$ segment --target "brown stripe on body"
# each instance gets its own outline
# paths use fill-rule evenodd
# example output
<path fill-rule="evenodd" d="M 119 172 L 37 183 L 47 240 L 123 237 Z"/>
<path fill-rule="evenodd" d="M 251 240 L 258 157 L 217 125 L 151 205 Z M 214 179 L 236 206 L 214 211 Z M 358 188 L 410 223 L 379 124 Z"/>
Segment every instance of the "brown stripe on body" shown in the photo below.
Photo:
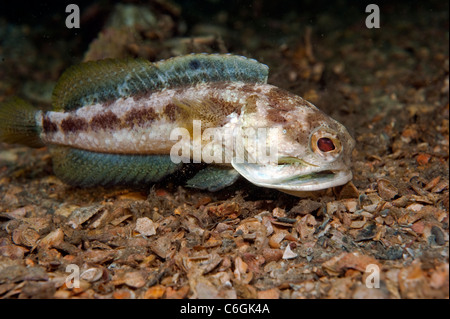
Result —
<path fill-rule="evenodd" d="M 75 133 L 79 131 L 83 131 L 87 129 L 88 125 L 88 124 L 85 119 L 77 117 L 71 116 L 68 117 L 62 120 L 60 125 L 63 132 L 66 133 Z"/>
<path fill-rule="evenodd" d="M 135 128 L 133 127 L 138 126 L 142 127 L 147 126 L 159 118 L 159 116 L 155 111 L 153 108 L 148 107 L 144 107 L 138 109 L 132 110 L 125 114 L 124 119 L 123 118 L 125 127 Z"/>
<path fill-rule="evenodd" d="M 93 117 L 89 123 L 89 126 L 92 130 L 97 131 L 102 129 L 105 130 L 113 130 L 122 127 L 122 122 L 114 113 L 109 110 L 102 113 L 104 114 L 99 114 Z"/>
<path fill-rule="evenodd" d="M 172 103 L 168 103 L 164 108 L 163 113 L 170 121 L 175 122 L 177 118 L 177 114 L 179 113 L 179 107 Z"/>
<path fill-rule="evenodd" d="M 44 133 L 46 133 L 47 134 L 56 132 L 58 130 L 58 126 L 54 123 L 52 121 L 48 116 L 49 115 L 44 114 L 43 117 L 42 125 Z"/>
<path fill-rule="evenodd" d="M 165 151 L 170 148 L 170 131 L 177 127 L 184 127 L 189 129 L 185 120 L 189 119 L 191 127 L 193 119 L 204 119 L 202 126 L 207 127 L 207 119 L 212 119 L 215 126 L 224 125 L 230 119 L 229 115 L 233 113 L 240 116 L 242 107 L 248 105 L 248 111 L 256 112 L 257 103 L 272 87 L 268 85 L 245 84 L 239 83 L 204 83 L 189 87 L 163 90 L 156 92 L 146 93 L 127 98 L 121 98 L 113 102 L 89 105 L 80 108 L 69 112 L 49 112 L 44 114 L 42 120 L 42 140 L 49 144 L 65 145 L 95 151 L 120 153 L 147 154 Z M 182 102 L 185 107 L 180 106 L 178 102 Z"/>

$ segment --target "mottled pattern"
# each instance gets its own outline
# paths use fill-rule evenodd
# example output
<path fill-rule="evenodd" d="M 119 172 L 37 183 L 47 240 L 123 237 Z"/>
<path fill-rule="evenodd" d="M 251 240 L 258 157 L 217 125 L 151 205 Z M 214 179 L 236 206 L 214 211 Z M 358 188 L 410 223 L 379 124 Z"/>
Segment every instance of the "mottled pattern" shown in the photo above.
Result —
<path fill-rule="evenodd" d="M 230 114 L 241 115 L 242 107 L 250 107 L 254 113 L 259 105 L 264 108 L 267 103 L 267 94 L 275 87 L 265 84 L 232 83 L 214 82 L 206 84 L 202 83 L 189 87 L 163 90 L 159 92 L 151 92 L 124 99 L 120 98 L 112 102 L 84 106 L 74 111 L 64 112 L 48 112 L 43 115 L 42 120 L 43 131 L 41 137 L 46 143 L 70 146 L 93 151 L 138 154 L 160 154 L 166 152 L 175 143 L 169 139 L 171 130 L 179 126 L 191 129 L 193 119 L 203 120 L 204 128 L 212 125 L 221 126 L 227 123 Z M 274 117 L 281 118 L 276 111 L 269 111 Z M 184 104 L 188 106 L 181 110 L 177 103 Z"/>
<path fill-rule="evenodd" d="M 231 129 L 241 126 L 259 128 L 280 128 L 281 136 L 271 137 L 277 145 L 278 153 L 282 156 L 299 157 L 310 152 L 310 134 L 316 127 L 326 126 L 336 131 L 345 139 L 346 133 L 341 130 L 341 126 L 302 98 L 267 84 L 261 84 L 213 82 L 162 90 L 127 98 L 120 98 L 111 103 L 90 105 L 68 112 L 49 112 L 42 117 L 42 124 L 51 129 L 44 130 L 41 137 L 46 143 L 67 146 L 100 153 L 147 155 L 160 155 L 169 154 L 172 147 L 179 140 L 170 140 L 170 134 L 175 128 L 184 127 L 193 136 L 192 120 L 201 120 L 202 131 L 208 127 L 226 127 Z M 318 163 L 314 155 L 308 155 L 307 162 Z M 255 148 L 249 147 L 247 151 L 256 155 L 256 143 Z M 186 146 L 192 150 L 192 138 Z M 222 149 L 223 145 L 218 142 L 216 148 Z"/>
<path fill-rule="evenodd" d="M 267 99 L 269 102 L 269 106 L 274 108 L 280 111 L 290 111 L 294 110 L 297 106 L 308 106 L 304 103 L 300 103 L 304 100 L 289 92 L 276 87 L 274 87 L 266 93 Z"/>
<path fill-rule="evenodd" d="M 142 59 L 132 60 L 108 60 L 88 63 L 72 68 L 62 76 L 54 91 L 54 112 L 34 112 L 24 103 L 8 103 L 0 117 L 7 129 L 0 137 L 10 143 L 18 141 L 27 145 L 46 144 L 60 150 L 55 152 L 55 172 L 64 179 L 77 185 L 115 184 L 122 181 L 137 180 L 147 173 L 143 181 L 153 181 L 166 163 L 170 163 L 171 151 L 182 150 L 183 159 L 188 161 L 225 164 L 233 167 L 232 174 L 216 175 L 205 184 L 204 177 L 191 181 L 195 187 L 216 190 L 216 179 L 223 179 L 218 187 L 233 182 L 238 173 L 256 185 L 291 191 L 308 191 L 344 184 L 352 177 L 349 164 L 354 142 L 344 127 L 321 112 L 314 106 L 300 97 L 267 84 L 268 67 L 254 60 L 230 55 L 209 55 L 195 54 L 154 63 Z M 10 112 L 16 106 L 21 106 L 27 117 L 23 120 Z M 331 148 L 316 144 L 325 137 L 337 147 Z M 153 166 L 162 164 L 160 171 Z M 83 177 L 72 181 L 72 176 Z M 270 160 L 266 148 L 270 147 Z"/>

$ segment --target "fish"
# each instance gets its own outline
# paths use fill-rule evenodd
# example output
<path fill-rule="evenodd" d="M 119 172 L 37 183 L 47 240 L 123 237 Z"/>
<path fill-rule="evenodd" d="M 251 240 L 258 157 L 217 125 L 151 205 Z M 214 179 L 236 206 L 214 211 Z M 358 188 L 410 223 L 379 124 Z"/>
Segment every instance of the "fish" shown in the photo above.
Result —
<path fill-rule="evenodd" d="M 70 186 L 86 187 L 116 185 L 143 185 L 159 182 L 195 163 L 207 163 L 185 182 L 185 186 L 210 191 L 216 191 L 230 186 L 241 177 L 258 186 L 277 190 L 298 196 L 305 192 L 316 191 L 345 184 L 352 179 L 351 156 L 355 141 L 344 126 L 301 97 L 267 83 L 269 67 L 253 59 L 231 54 L 190 54 L 156 62 L 141 58 L 131 59 L 109 59 L 85 62 L 68 68 L 56 83 L 52 96 L 52 111 L 40 110 L 20 98 L 14 97 L 0 103 L 0 141 L 11 144 L 20 144 L 32 147 L 47 147 L 52 157 L 54 174 Z M 223 160 L 211 161 L 194 155 L 197 148 L 206 148 Z M 232 142 L 203 135 L 211 131 L 215 134 L 227 136 Z M 270 154 L 271 161 L 257 160 L 267 153 L 268 145 L 276 150 Z"/>

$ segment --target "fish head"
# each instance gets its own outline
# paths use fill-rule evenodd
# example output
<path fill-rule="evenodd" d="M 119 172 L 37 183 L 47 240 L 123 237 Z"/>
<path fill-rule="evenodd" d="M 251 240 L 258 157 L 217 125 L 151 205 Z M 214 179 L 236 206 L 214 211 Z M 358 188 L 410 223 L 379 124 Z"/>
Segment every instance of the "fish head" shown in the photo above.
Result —
<path fill-rule="evenodd" d="M 241 175 L 254 184 L 264 187 L 277 189 L 291 194 L 300 196 L 304 192 L 315 191 L 345 184 L 352 179 L 351 164 L 351 154 L 355 145 L 355 141 L 344 126 L 321 111 L 313 105 L 300 97 L 289 96 L 284 105 L 284 109 L 269 102 L 261 101 L 257 111 L 246 118 L 247 126 L 258 127 L 266 126 L 270 132 L 263 137 L 257 136 L 256 145 L 268 145 L 271 161 L 258 161 L 261 156 L 261 151 L 251 147 L 252 143 L 247 143 L 246 150 L 248 154 L 245 161 L 238 162 L 234 159 L 231 164 Z M 248 158 L 254 159 L 250 162 Z"/>

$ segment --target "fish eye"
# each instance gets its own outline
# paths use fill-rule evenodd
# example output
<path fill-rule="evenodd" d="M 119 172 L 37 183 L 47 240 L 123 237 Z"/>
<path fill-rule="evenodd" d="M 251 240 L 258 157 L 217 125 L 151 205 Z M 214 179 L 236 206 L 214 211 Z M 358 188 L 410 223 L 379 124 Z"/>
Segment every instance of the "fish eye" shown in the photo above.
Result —
<path fill-rule="evenodd" d="M 342 149 L 342 145 L 337 134 L 332 131 L 333 130 L 326 128 L 322 127 L 313 132 L 310 139 L 310 145 L 313 152 L 318 154 L 323 157 L 330 159 L 334 159 L 340 154 Z"/>
<path fill-rule="evenodd" d="M 322 137 L 324 138 L 319 138 L 317 142 L 317 145 L 320 151 L 325 152 L 329 152 L 335 149 L 335 146 L 332 140 L 326 137 Z"/>

